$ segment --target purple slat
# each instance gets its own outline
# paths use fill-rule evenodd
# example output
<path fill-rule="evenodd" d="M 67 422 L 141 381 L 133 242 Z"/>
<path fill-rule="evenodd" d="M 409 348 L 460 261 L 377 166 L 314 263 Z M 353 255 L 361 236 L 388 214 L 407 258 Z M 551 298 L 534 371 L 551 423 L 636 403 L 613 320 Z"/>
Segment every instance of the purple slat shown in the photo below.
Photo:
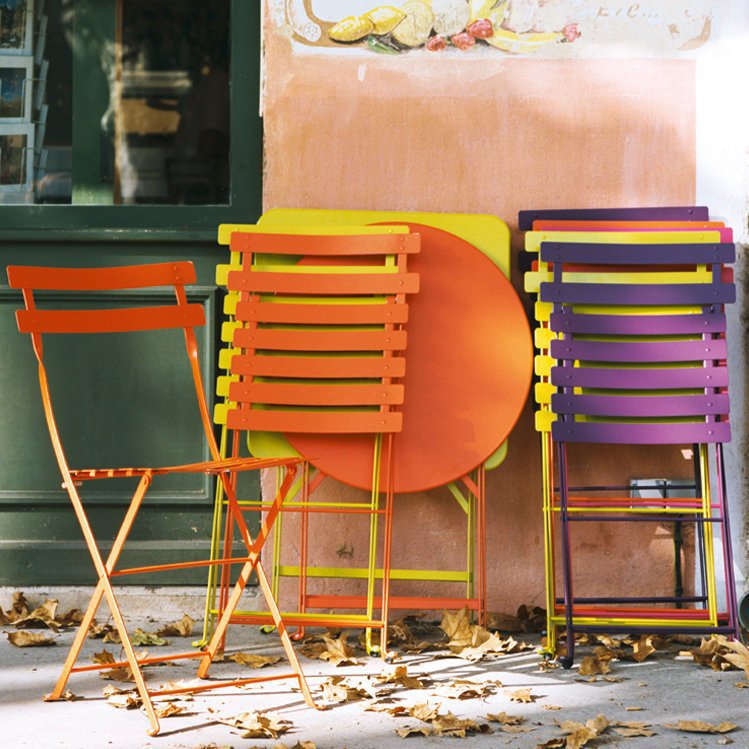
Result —
<path fill-rule="evenodd" d="M 620 305 L 693 305 L 733 303 L 736 297 L 734 284 L 720 283 L 688 284 L 614 284 L 541 282 L 539 298 L 545 302 L 562 303 Z"/>
<path fill-rule="evenodd" d="M 566 359 L 578 361 L 634 362 L 666 362 L 710 360 L 725 359 L 727 352 L 725 339 L 662 341 L 598 341 L 561 339 L 551 341 L 550 352 L 551 356 L 558 360 Z"/>
<path fill-rule="evenodd" d="M 626 417 L 640 418 L 649 417 L 670 417 L 708 415 L 727 415 L 729 411 L 729 398 L 727 394 L 694 395 L 667 396 L 663 395 L 650 396 L 614 395 L 578 395 L 563 393 L 552 394 L 551 409 L 555 414 L 571 414 L 595 416 Z"/>
<path fill-rule="evenodd" d="M 550 328 L 554 331 L 566 333 L 576 333 L 622 335 L 665 335 L 722 333 L 726 331 L 726 323 L 725 314 L 721 311 L 714 311 L 698 314 L 676 315 L 620 315 L 576 314 L 567 309 L 561 313 L 555 312 L 550 315 Z"/>
<path fill-rule="evenodd" d="M 691 423 L 679 422 L 634 424 L 628 423 L 583 422 L 561 421 L 552 422 L 552 437 L 555 441 L 568 442 L 615 444 L 694 444 L 724 442 L 730 441 L 730 422 Z"/>
<path fill-rule="evenodd" d="M 566 243 L 552 241 L 540 243 L 540 259 L 547 262 L 562 262 L 629 265 L 691 264 L 731 263 L 735 261 L 735 245 L 731 243 L 688 244 L 615 244 L 593 243 Z"/>
<path fill-rule="evenodd" d="M 698 221 L 709 221 L 709 209 L 705 206 L 668 206 L 660 207 L 616 208 L 523 210 L 518 213 L 518 224 L 521 231 L 531 231 L 533 221 L 542 219 L 557 220 L 592 220 L 677 221 L 681 220 Z"/>
<path fill-rule="evenodd" d="M 633 390 L 652 389 L 724 388 L 728 386 L 728 375 L 726 366 L 711 367 L 637 368 L 562 367 L 556 366 L 551 369 L 550 379 L 552 384 L 558 387 L 576 387 Z"/>

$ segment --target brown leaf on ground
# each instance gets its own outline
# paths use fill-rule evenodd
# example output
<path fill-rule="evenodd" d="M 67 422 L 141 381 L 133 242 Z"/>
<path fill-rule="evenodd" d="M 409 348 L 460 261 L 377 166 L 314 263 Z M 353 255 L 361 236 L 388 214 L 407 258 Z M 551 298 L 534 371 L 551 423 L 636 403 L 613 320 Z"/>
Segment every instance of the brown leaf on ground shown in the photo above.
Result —
<path fill-rule="evenodd" d="M 410 716 L 418 719 L 424 722 L 431 722 L 438 718 L 439 712 L 439 706 L 431 705 L 428 703 L 418 703 L 406 709 Z"/>
<path fill-rule="evenodd" d="M 126 682 L 135 682 L 131 668 L 127 665 L 118 667 L 99 671 L 99 675 L 102 679 Z M 92 657 L 93 662 L 101 665 L 113 663 L 118 661 L 111 652 L 104 650 L 94 654 Z"/>
<path fill-rule="evenodd" d="M 422 689 L 426 688 L 426 682 L 414 676 L 409 676 L 406 665 L 397 665 L 392 672 L 384 672 L 374 679 L 381 684 L 392 684 L 403 687 L 407 689 Z"/>
<path fill-rule="evenodd" d="M 69 690 L 66 690 L 62 695 L 62 699 L 66 701 L 78 701 L 84 698 L 73 693 Z"/>
<path fill-rule="evenodd" d="M 541 707 L 546 710 L 553 711 L 557 711 L 562 709 L 561 706 L 549 704 L 546 704 Z"/>
<path fill-rule="evenodd" d="M 522 724 L 526 721 L 525 717 L 508 715 L 506 712 L 501 712 L 497 714 L 486 714 L 486 719 L 492 722 L 497 722 L 503 725 L 518 725 Z"/>
<path fill-rule="evenodd" d="M 192 635 L 195 620 L 187 614 L 185 612 L 181 619 L 166 625 L 156 632 L 157 635 L 163 637 L 188 637 Z"/>
<path fill-rule="evenodd" d="M 498 631 L 519 633 L 526 631 L 520 619 L 515 615 L 507 613 L 491 613 L 488 617 L 487 625 L 489 629 Z"/>
<path fill-rule="evenodd" d="M 562 733 L 566 735 L 565 744 L 566 749 L 580 749 L 585 746 L 592 740 L 597 738 L 607 730 L 610 724 L 603 714 L 600 714 L 595 718 L 587 720 L 585 724 L 574 721 L 564 721 L 560 726 Z"/>
<path fill-rule="evenodd" d="M 249 712 L 244 712 L 235 716 L 217 718 L 218 722 L 243 731 L 241 738 L 275 738 L 293 728 L 293 722 L 281 718 L 273 713 Z"/>
<path fill-rule="evenodd" d="M 327 661 L 336 666 L 360 665 L 359 661 L 355 658 L 353 649 L 348 643 L 349 631 L 343 631 L 336 639 L 329 633 L 322 634 L 321 638 L 314 638 L 304 644 L 299 650 L 302 654 L 311 659 L 318 659 Z"/>
<path fill-rule="evenodd" d="M 679 720 L 677 724 L 664 724 L 664 727 L 686 732 L 721 734 L 730 732 L 738 728 L 738 725 L 728 722 L 723 722 L 719 724 L 711 724 L 703 721 L 693 720 Z"/>
<path fill-rule="evenodd" d="M 373 695 L 365 689 L 352 684 L 343 677 L 332 677 L 324 682 L 321 686 L 323 700 L 331 704 L 338 704 L 372 698 Z"/>
<path fill-rule="evenodd" d="M 553 738 L 541 744 L 536 745 L 535 749 L 564 749 L 567 743 L 565 738 Z"/>
<path fill-rule="evenodd" d="M 749 676 L 749 649 L 740 642 L 727 639 L 722 643 L 727 652 L 722 653 L 722 657 L 737 669 L 743 669 L 745 673 Z"/>
<path fill-rule="evenodd" d="M 123 690 L 111 685 L 103 688 L 103 694 L 108 704 L 113 707 L 120 709 L 135 709 L 141 706 L 142 700 L 138 693 L 133 690 Z"/>
<path fill-rule="evenodd" d="M 643 635 L 637 642 L 633 643 L 633 652 L 632 657 L 636 662 L 641 663 L 651 655 L 656 652 L 656 648 L 654 644 L 655 637 L 651 635 Z"/>
<path fill-rule="evenodd" d="M 164 639 L 155 633 L 147 632 L 139 628 L 136 628 L 130 638 L 133 646 L 160 646 L 169 645 L 168 641 Z"/>
<path fill-rule="evenodd" d="M 599 674 L 604 675 L 609 673 L 611 669 L 609 664 L 610 658 L 603 658 L 592 656 L 585 656 L 581 661 L 578 672 L 582 676 L 594 676 Z"/>
<path fill-rule="evenodd" d="M 445 632 L 451 647 L 459 648 L 470 647 L 473 643 L 473 625 L 470 620 L 470 617 L 467 606 L 462 609 L 457 611 L 444 611 L 439 627 Z"/>
<path fill-rule="evenodd" d="M 477 661 L 490 656 L 492 657 L 524 650 L 531 649 L 527 644 L 518 642 L 511 636 L 503 640 L 497 633 L 493 633 L 482 627 L 471 623 L 468 609 L 465 607 L 457 612 L 444 612 L 440 627 L 448 637 L 448 647 L 451 653 L 470 661 Z"/>
<path fill-rule="evenodd" d="M 611 724 L 612 730 L 617 734 L 625 738 L 642 737 L 648 737 L 656 734 L 652 731 L 649 724 L 642 722 L 636 722 L 624 721 Z"/>
<path fill-rule="evenodd" d="M 532 690 L 529 688 L 523 688 L 509 693 L 509 698 L 511 702 L 526 703 L 532 703 L 540 696 L 532 694 Z"/>
<path fill-rule="evenodd" d="M 281 660 L 281 656 L 265 656 L 243 652 L 239 652 L 226 657 L 226 659 L 247 667 L 254 669 L 259 669 L 269 665 L 273 665 Z"/>
<path fill-rule="evenodd" d="M 57 599 L 48 599 L 42 604 L 24 616 L 16 616 L 13 621 L 13 625 L 18 628 L 36 628 L 47 627 L 55 631 L 59 630 L 59 626 L 55 620 L 56 611 L 58 603 Z"/>
<path fill-rule="evenodd" d="M 431 722 L 435 735 L 456 737 L 463 738 L 467 735 L 471 735 L 479 733 L 484 734 L 492 732 L 488 724 L 480 724 L 470 719 L 461 719 L 449 712 L 445 715 L 439 715 L 434 719 Z"/>
<path fill-rule="evenodd" d="M 475 682 L 464 679 L 456 679 L 448 683 L 441 685 L 437 688 L 436 692 L 438 696 L 450 699 L 456 699 L 463 700 L 484 698 L 495 693 L 497 687 L 503 686 L 500 681 L 488 682 Z"/>
<path fill-rule="evenodd" d="M 164 705 L 154 705 L 154 711 L 158 719 L 173 717 L 186 714 L 188 709 L 186 705 L 181 705 L 175 702 L 169 702 Z"/>
<path fill-rule="evenodd" d="M 43 634 L 20 631 L 6 632 L 7 638 L 12 645 L 16 647 L 24 647 L 51 646 L 56 644 L 54 638 Z"/>
<path fill-rule="evenodd" d="M 432 734 L 432 729 L 427 727 L 413 726 L 397 729 L 395 730 L 396 734 L 402 738 L 408 738 L 414 736 L 428 736 Z"/>
<path fill-rule="evenodd" d="M 88 637 L 94 639 L 103 639 L 104 642 L 113 642 L 116 644 L 120 644 L 120 638 L 113 625 L 108 623 L 99 626 L 94 619 L 89 627 L 88 632 Z M 112 636 L 112 635 L 116 636 L 116 641 Z"/>

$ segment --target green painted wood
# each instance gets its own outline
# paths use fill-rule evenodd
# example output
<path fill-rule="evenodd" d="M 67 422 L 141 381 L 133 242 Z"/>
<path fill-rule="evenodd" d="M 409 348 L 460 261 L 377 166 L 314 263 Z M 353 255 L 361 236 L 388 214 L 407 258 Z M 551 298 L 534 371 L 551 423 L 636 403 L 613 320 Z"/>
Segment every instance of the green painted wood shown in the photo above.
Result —
<path fill-rule="evenodd" d="M 111 204 L 113 200 L 112 166 L 113 160 L 113 116 L 110 110 L 110 75 L 115 36 L 115 2 L 103 2 L 99 0 L 76 0 L 73 15 L 73 36 L 78 43 L 73 42 L 72 139 L 73 156 L 72 163 L 72 203 L 77 204 Z"/>
<path fill-rule="evenodd" d="M 5 287 L 6 264 L 29 264 L 86 267 L 188 259 L 195 263 L 198 279 L 192 294 L 206 306 L 208 324 L 201 338 L 201 349 L 210 382 L 215 367 L 221 306 L 214 285 L 215 264 L 225 261 L 226 250 L 215 243 L 219 222 L 253 223 L 261 214 L 262 150 L 262 122 L 258 113 L 260 29 L 259 3 L 231 0 L 231 196 L 229 206 L 117 206 L 100 204 L 108 194 L 97 182 L 100 176 L 99 117 L 95 117 L 95 144 L 81 141 L 85 127 L 76 114 L 74 146 L 84 148 L 73 178 L 80 187 L 73 205 L 3 206 L 0 233 L 0 419 L 0 585 L 85 584 L 93 582 L 92 566 L 60 480 L 43 417 L 30 339 L 16 332 L 13 316 L 19 297 Z M 133 463 L 154 455 L 176 462 L 196 460 L 204 446 L 187 435 L 200 428 L 195 416 L 180 414 L 176 392 L 185 381 L 185 373 L 168 364 L 172 351 L 166 350 L 167 367 L 142 379 L 131 372 L 127 345 L 118 348 L 114 363 L 124 374 L 110 380 L 90 380 L 88 385 L 101 394 L 116 394 L 115 405 L 108 411 L 89 410 L 79 414 L 64 406 L 59 417 L 69 424 L 82 415 L 84 427 L 72 432 L 71 448 L 77 457 L 93 446 L 97 459 L 113 461 L 121 449 L 130 451 Z M 124 562 L 131 565 L 201 558 L 208 547 L 213 509 L 212 482 L 193 476 L 156 481 L 143 506 Z M 87 501 L 92 524 L 103 548 L 115 533 L 125 509 L 125 481 L 92 491 Z M 63 370 L 60 397 L 81 395 L 90 365 L 96 363 L 97 347 L 81 340 L 71 350 L 52 345 L 48 353 Z M 141 576 L 121 580 L 126 584 L 205 584 L 204 569 L 160 575 L 146 582 Z M 114 3 L 101 0 L 76 0 L 76 8 L 88 14 L 77 21 L 107 27 Z M 138 437 L 135 404 L 163 419 L 149 440 Z M 90 107 L 86 84 L 98 72 L 82 70 L 83 56 L 74 65 L 82 107 Z M 245 497 L 258 497 L 257 475 L 247 475 L 240 488 Z M 107 424 L 117 415 L 125 418 L 125 438 L 118 438 Z M 156 339 L 151 345 L 151 351 L 170 345 Z M 257 516 L 250 516 L 251 527 L 257 528 Z M 165 425 L 176 413 L 177 425 Z"/>

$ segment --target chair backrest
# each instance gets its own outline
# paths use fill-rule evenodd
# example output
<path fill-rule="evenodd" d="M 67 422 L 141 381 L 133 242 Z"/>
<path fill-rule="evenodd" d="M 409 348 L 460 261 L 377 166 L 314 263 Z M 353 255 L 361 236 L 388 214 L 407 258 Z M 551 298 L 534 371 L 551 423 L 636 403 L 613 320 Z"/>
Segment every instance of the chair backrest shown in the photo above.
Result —
<path fill-rule="evenodd" d="M 709 221 L 709 211 L 707 206 L 667 206 L 665 207 L 603 208 L 583 209 L 558 209 L 524 210 L 519 212 L 518 216 L 519 230 L 524 231 L 530 231 L 535 220 L 597 220 L 601 221 L 614 220 L 653 221 Z"/>
<path fill-rule="evenodd" d="M 39 377 L 47 421 L 59 461 L 65 461 L 51 403 L 51 398 L 43 352 L 43 336 L 50 334 L 89 334 L 180 329 L 184 331 L 187 356 L 189 360 L 202 422 L 214 457 L 218 457 L 218 449 L 215 442 L 199 365 L 198 350 L 194 328 L 205 324 L 203 306 L 187 301 L 185 286 L 196 282 L 196 275 L 192 262 L 181 261 L 145 265 L 93 268 L 62 268 L 23 266 L 7 266 L 9 287 L 22 290 L 25 308 L 16 312 L 19 332 L 31 334 L 34 351 L 39 364 Z M 141 289 L 172 286 L 175 294 L 173 303 L 137 307 L 129 306 L 112 307 L 119 297 L 102 297 L 101 292 Z M 45 292 L 73 292 L 63 309 L 39 309 L 38 304 Z M 91 305 L 100 302 L 97 308 Z"/>
<path fill-rule="evenodd" d="M 226 274 L 229 309 L 235 320 L 225 325 L 221 336 L 232 345 L 219 361 L 230 372 L 220 386 L 228 401 L 216 409 L 216 420 L 235 430 L 266 431 L 292 433 L 395 433 L 402 429 L 403 384 L 396 382 L 405 375 L 406 324 L 408 317 L 407 296 L 418 291 L 419 276 L 407 270 L 408 256 L 420 250 L 419 234 L 387 234 L 313 235 L 234 232 L 231 241 L 231 253 L 241 253 L 241 265 Z"/>
<path fill-rule="evenodd" d="M 716 242 L 705 244 L 593 244 L 548 241 L 540 243 L 540 262 L 553 264 L 552 280 L 540 282 L 539 301 L 553 305 L 549 320 L 550 391 L 551 433 L 555 441 L 655 444 L 726 442 L 730 437 L 724 305 L 736 301 L 732 277 L 723 264 L 734 261 L 735 245 Z"/>

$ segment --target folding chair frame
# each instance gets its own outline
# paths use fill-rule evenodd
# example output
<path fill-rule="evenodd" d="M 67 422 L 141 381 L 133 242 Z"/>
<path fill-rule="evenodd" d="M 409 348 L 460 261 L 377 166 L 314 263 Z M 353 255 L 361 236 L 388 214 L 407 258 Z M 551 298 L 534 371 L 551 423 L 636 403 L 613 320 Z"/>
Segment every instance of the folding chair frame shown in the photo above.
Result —
<path fill-rule="evenodd" d="M 195 273 L 191 262 L 179 262 L 114 268 L 38 268 L 26 266 L 8 266 L 10 288 L 21 288 L 26 309 L 17 312 L 19 332 L 30 333 L 37 364 L 45 417 L 58 465 L 98 577 L 98 581 L 54 690 L 44 700 L 60 700 L 71 674 L 129 665 L 150 724 L 149 734 L 156 735 L 161 728 L 151 698 L 171 694 L 190 693 L 279 679 L 296 678 L 307 705 L 315 705 L 259 558 L 261 551 L 301 462 L 297 459 L 221 459 L 213 431 L 200 371 L 195 326 L 205 324 L 202 307 L 187 303 L 185 284 L 195 283 Z M 66 333 L 112 333 L 161 329 L 183 329 L 201 421 L 213 460 L 192 464 L 155 468 L 70 469 L 54 415 L 43 351 L 43 335 Z M 212 559 L 119 569 L 115 568 L 147 491 L 156 476 L 180 473 L 202 473 L 216 476 L 225 492 L 247 551 L 245 557 Z M 224 612 L 205 650 L 157 657 L 137 657 L 111 582 L 119 576 L 209 566 L 225 566 L 239 563 L 243 565 Z M 253 571 L 256 575 L 292 669 L 291 674 L 216 682 L 195 687 L 149 690 L 142 673 L 143 665 L 183 659 L 199 659 L 198 676 L 203 679 L 223 642 L 231 616 Z M 138 478 L 137 486 L 106 561 L 101 555 L 77 487 L 80 482 L 125 477 Z M 49 290 L 79 292 L 154 287 L 173 286 L 176 300 L 175 305 L 107 310 L 37 310 L 34 292 Z M 236 472 L 283 466 L 287 472 L 257 537 L 253 539 L 238 507 L 232 479 Z M 82 666 L 75 665 L 101 600 L 106 599 L 126 656 L 122 662 Z"/>

